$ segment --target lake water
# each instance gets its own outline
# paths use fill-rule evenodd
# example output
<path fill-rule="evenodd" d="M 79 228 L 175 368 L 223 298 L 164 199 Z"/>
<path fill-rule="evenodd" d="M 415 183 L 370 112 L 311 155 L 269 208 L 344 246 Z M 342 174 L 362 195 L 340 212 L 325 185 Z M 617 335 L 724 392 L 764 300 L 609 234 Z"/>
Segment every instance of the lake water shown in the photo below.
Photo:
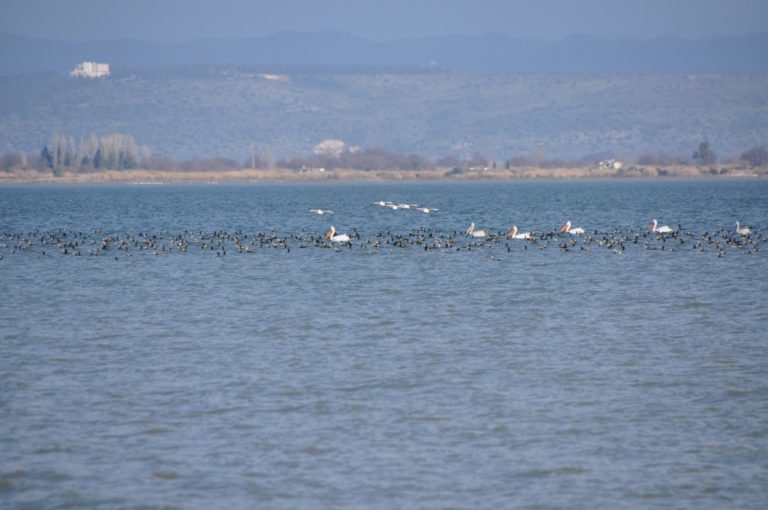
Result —
<path fill-rule="evenodd" d="M 4 508 L 277 508 L 281 509 L 502 508 L 765 508 L 768 487 L 768 181 L 656 182 L 593 182 L 181 185 L 0 188 L 0 502 Z M 534 232 L 534 240 L 471 240 L 462 234 L 471 221 L 494 236 L 514 225 Z M 330 225 L 354 236 L 350 246 L 317 241 Z M 438 208 L 430 214 L 373 205 L 378 199 Z M 584 236 L 555 235 L 567 218 L 588 230 Z M 669 237 L 646 233 L 653 217 L 678 231 Z M 753 227 L 749 240 L 733 233 L 736 219 Z M 311 208 L 333 209 L 334 215 L 313 215 Z"/>

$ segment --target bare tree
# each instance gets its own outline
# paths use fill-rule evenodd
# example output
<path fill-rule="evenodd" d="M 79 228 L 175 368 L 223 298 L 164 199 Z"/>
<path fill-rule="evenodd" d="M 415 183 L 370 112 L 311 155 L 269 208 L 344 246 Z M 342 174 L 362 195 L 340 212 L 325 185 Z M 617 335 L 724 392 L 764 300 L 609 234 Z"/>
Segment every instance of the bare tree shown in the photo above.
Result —
<path fill-rule="evenodd" d="M 748 162 L 751 166 L 756 167 L 762 166 L 768 164 L 768 150 L 763 146 L 757 146 L 741 154 L 740 158 L 744 161 Z"/>

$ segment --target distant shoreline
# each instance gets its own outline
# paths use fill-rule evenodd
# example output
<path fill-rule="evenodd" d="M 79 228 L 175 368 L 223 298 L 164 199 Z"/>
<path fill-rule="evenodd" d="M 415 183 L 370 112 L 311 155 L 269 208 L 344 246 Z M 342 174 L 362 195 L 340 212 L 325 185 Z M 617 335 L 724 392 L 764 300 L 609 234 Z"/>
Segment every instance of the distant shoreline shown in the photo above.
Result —
<path fill-rule="evenodd" d="M 133 170 L 110 170 L 90 172 L 65 172 L 55 176 L 51 171 L 21 170 L 0 173 L 0 185 L 46 184 L 104 184 L 108 183 L 143 184 L 188 183 L 283 182 L 339 182 L 350 181 L 373 182 L 422 181 L 459 182 L 463 181 L 588 180 L 658 180 L 713 179 L 717 180 L 740 179 L 768 179 L 768 167 L 747 168 L 730 165 L 719 165 L 712 169 L 689 165 L 682 165 L 662 168 L 647 166 L 631 166 L 617 170 L 595 167 L 553 168 L 526 167 L 507 169 L 475 169 L 452 172 L 446 168 L 413 171 L 391 170 L 347 170 L 343 169 L 298 171 L 289 169 L 245 169 L 221 171 L 178 171 L 137 169 Z"/>

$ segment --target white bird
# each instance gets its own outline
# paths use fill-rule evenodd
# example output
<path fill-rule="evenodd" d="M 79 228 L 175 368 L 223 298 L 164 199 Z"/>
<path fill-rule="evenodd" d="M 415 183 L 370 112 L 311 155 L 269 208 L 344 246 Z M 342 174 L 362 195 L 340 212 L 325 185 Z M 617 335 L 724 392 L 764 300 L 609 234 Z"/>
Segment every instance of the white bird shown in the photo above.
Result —
<path fill-rule="evenodd" d="M 309 213 L 310 212 L 318 215 L 333 214 L 335 213 L 331 210 L 315 209 L 310 209 Z"/>
<path fill-rule="evenodd" d="M 658 222 L 657 219 L 653 219 L 652 224 L 650 227 L 650 231 L 652 232 L 659 233 L 670 233 L 674 231 L 672 228 L 666 225 L 658 226 Z"/>
<path fill-rule="evenodd" d="M 382 200 L 380 200 L 375 202 L 372 204 L 383 207 L 387 205 L 387 203 Z"/>
<path fill-rule="evenodd" d="M 483 238 L 487 237 L 487 233 L 483 230 L 475 230 L 475 224 L 472 222 L 469 227 L 466 231 L 466 235 L 477 238 Z"/>
<path fill-rule="evenodd" d="M 736 232 L 742 236 L 748 236 L 751 234 L 751 230 L 749 227 L 745 226 L 746 227 L 741 227 L 738 220 L 736 222 Z"/>
<path fill-rule="evenodd" d="M 518 233 L 518 226 L 513 226 L 506 234 L 507 238 L 516 239 L 531 239 L 532 235 L 530 232 L 526 232 Z"/>
<path fill-rule="evenodd" d="M 417 210 L 423 213 L 427 214 L 433 212 L 438 211 L 438 209 L 436 208 L 423 207 L 419 207 Z"/>
<path fill-rule="evenodd" d="M 585 232 L 584 228 L 578 227 L 572 228 L 571 225 L 571 220 L 567 221 L 565 225 L 561 228 L 560 233 L 567 233 L 573 235 L 577 235 L 584 234 Z"/>
<path fill-rule="evenodd" d="M 350 237 L 346 234 L 336 234 L 336 230 L 334 226 L 331 226 L 329 230 L 325 234 L 324 238 L 333 242 L 341 243 L 350 241 Z"/>

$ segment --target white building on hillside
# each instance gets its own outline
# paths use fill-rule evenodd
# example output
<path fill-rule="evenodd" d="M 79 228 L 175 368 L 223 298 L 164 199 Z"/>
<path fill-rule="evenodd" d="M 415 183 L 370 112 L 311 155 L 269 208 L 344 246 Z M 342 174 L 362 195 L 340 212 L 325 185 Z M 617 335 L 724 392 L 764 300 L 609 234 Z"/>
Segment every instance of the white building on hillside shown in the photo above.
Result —
<path fill-rule="evenodd" d="M 86 61 L 79 64 L 70 72 L 70 77 L 77 77 L 96 78 L 109 76 L 110 74 L 109 64 L 103 63 L 90 62 Z"/>

